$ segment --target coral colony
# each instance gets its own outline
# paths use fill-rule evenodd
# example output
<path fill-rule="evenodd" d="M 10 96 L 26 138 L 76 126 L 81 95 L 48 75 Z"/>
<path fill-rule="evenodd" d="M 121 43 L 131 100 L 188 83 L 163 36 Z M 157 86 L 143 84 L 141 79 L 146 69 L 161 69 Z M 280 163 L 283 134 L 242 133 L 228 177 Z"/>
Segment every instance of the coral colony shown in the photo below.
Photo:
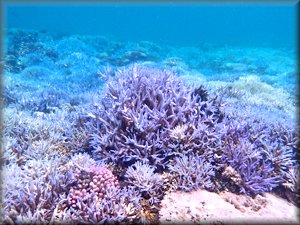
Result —
<path fill-rule="evenodd" d="M 296 159 L 299 137 L 295 128 L 281 123 L 271 123 L 258 117 L 247 116 L 243 113 L 237 113 L 241 108 L 230 108 L 219 94 L 225 94 L 225 89 L 220 89 L 216 95 L 211 93 L 202 85 L 190 85 L 173 70 L 139 64 L 133 64 L 114 70 L 106 70 L 102 75 L 108 79 L 103 90 L 90 94 L 92 101 L 81 108 L 78 107 L 80 99 L 72 99 L 73 104 L 66 104 L 49 91 L 44 93 L 33 100 L 16 99 L 17 93 L 5 89 L 5 104 L 14 104 L 23 109 L 34 109 L 30 116 L 13 108 L 7 109 L 2 131 L 5 143 L 5 151 L 3 155 L 2 214 L 4 224 L 17 223 L 75 223 L 110 224 L 154 223 L 158 221 L 159 204 L 167 192 L 179 190 L 188 192 L 193 190 L 204 189 L 215 192 L 226 190 L 252 196 L 272 191 L 292 195 L 294 200 L 298 200 L 297 191 L 298 163 Z M 31 68 L 23 71 L 28 76 L 42 76 L 49 71 Z M 140 57 L 133 52 L 127 57 Z"/>

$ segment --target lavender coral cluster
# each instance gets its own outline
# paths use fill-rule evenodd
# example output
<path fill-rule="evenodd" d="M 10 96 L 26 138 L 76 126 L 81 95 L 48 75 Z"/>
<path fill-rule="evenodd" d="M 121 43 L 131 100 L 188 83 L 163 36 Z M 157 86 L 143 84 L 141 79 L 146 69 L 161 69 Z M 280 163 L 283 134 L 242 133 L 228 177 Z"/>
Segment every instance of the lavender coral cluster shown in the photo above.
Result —
<path fill-rule="evenodd" d="M 217 124 L 221 122 L 223 117 L 220 104 L 214 99 L 207 99 L 207 95 L 206 91 L 203 87 L 193 88 L 186 85 L 183 81 L 179 79 L 170 71 L 144 67 L 136 65 L 129 68 L 116 72 L 116 79 L 108 83 L 106 91 L 101 101 L 95 101 L 90 114 L 91 118 L 89 125 L 94 158 L 113 162 L 122 167 L 127 167 L 138 161 L 146 162 L 162 170 L 168 164 L 170 159 L 183 152 L 197 152 L 203 154 L 211 154 L 207 149 L 217 149 L 220 143 L 215 131 Z"/>
<path fill-rule="evenodd" d="M 255 118 L 244 120 L 242 114 L 232 113 L 225 114 L 223 106 L 217 97 L 211 97 L 203 86 L 197 87 L 187 85 L 170 71 L 135 65 L 115 72 L 115 77 L 109 81 L 103 95 L 95 99 L 85 124 L 91 139 L 92 154 L 95 159 L 115 163 L 121 172 L 120 177 L 126 176 L 128 182 L 137 185 L 129 176 L 125 169 L 133 165 L 136 170 L 143 167 L 135 163 L 139 162 L 154 167 L 153 174 L 170 173 L 177 188 L 189 191 L 193 189 L 204 188 L 214 190 L 231 189 L 233 185 L 240 193 L 257 194 L 271 190 L 289 181 L 290 174 L 289 167 L 293 168 L 298 164 L 295 160 L 296 144 L 298 137 L 295 130 L 288 130 L 278 125 L 269 125 Z M 147 177 L 147 171 L 139 175 Z M 231 171 L 233 176 L 229 175 L 227 171 Z M 144 170 L 150 170 L 146 166 Z"/>
<path fill-rule="evenodd" d="M 215 171 L 210 161 L 201 155 L 196 155 L 192 153 L 188 155 L 183 155 L 180 157 L 176 157 L 173 164 L 170 164 L 168 167 L 171 173 L 176 179 L 176 188 L 182 190 L 186 191 L 190 191 L 194 189 L 199 189 L 199 188 L 212 190 L 214 186 L 212 179 L 215 175 Z"/>
<path fill-rule="evenodd" d="M 60 115 L 58 109 L 27 121 L 23 121 L 16 116 L 6 121 L 4 133 L 7 140 L 6 146 L 8 150 L 3 159 L 5 163 L 5 178 L 16 177 L 6 181 L 3 190 L 5 198 L 3 202 L 4 221 L 10 223 L 35 222 L 54 223 L 68 222 L 77 223 L 108 224 L 112 223 L 125 224 L 157 222 L 158 206 L 166 191 L 179 189 L 186 191 L 202 188 L 214 191 L 227 190 L 254 195 L 277 189 L 286 189 L 295 195 L 299 189 L 297 185 L 299 173 L 296 157 L 299 140 L 297 131 L 286 124 L 269 123 L 257 117 L 249 117 L 223 106 L 218 97 L 211 97 L 204 86 L 190 86 L 170 71 L 138 65 L 134 65 L 117 71 L 108 72 L 114 76 L 109 78 L 107 85 L 102 94 L 96 95 L 89 109 L 82 109 Z M 27 124 L 31 124 L 31 128 L 26 130 Z M 103 165 L 111 165 L 111 170 Z M 37 135 L 42 132 L 43 139 Z"/>
<path fill-rule="evenodd" d="M 141 193 L 144 198 L 148 200 L 151 205 L 158 203 L 159 203 L 163 196 L 163 190 L 164 182 L 163 177 L 153 171 L 157 168 L 146 163 L 143 164 L 139 161 L 127 168 L 125 176 L 126 180 L 126 181 L 129 185 L 129 186 L 133 187 Z"/>
<path fill-rule="evenodd" d="M 226 174 L 227 165 L 235 171 L 224 176 L 230 176 L 235 179 L 234 183 L 238 186 L 241 193 L 257 194 L 270 191 L 284 184 L 288 179 L 292 170 L 296 168 L 298 164 L 296 157 L 298 138 L 296 131 L 290 130 L 279 124 L 267 124 L 254 118 L 242 121 L 242 119 L 237 117 L 233 117 L 226 122 L 226 131 L 221 137 L 224 146 L 221 152 L 220 159 L 218 163 L 224 166 L 225 170 L 223 172 Z"/>

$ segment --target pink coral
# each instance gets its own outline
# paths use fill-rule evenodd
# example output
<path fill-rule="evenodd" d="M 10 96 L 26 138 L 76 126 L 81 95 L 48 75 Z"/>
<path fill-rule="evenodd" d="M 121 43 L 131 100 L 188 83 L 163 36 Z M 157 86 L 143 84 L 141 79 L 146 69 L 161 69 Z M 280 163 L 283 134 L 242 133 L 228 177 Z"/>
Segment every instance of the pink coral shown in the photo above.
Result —
<path fill-rule="evenodd" d="M 75 174 L 75 178 L 76 182 L 74 186 L 70 190 L 68 197 L 68 205 L 77 208 L 76 204 L 79 199 L 85 200 L 90 198 L 95 194 L 98 199 L 108 198 L 106 194 L 108 189 L 112 187 L 118 187 L 119 185 L 117 178 L 114 176 L 110 170 L 104 167 L 92 166 L 92 167 L 82 170 Z"/>

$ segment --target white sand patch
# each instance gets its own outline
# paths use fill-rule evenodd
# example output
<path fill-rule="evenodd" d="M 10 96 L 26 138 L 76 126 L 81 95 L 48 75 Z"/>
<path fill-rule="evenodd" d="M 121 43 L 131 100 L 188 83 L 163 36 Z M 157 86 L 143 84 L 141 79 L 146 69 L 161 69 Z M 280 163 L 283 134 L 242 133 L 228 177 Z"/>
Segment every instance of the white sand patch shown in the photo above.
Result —
<path fill-rule="evenodd" d="M 224 224 L 228 223 L 233 224 L 251 224 L 259 222 L 265 222 L 269 224 L 275 223 L 281 223 L 298 224 L 298 208 L 285 200 L 267 192 L 264 196 L 258 196 L 254 199 L 248 196 L 233 194 L 235 193 L 223 192 L 219 194 L 202 190 L 197 191 L 189 192 L 173 192 L 166 195 L 162 201 L 162 207 L 160 211 L 160 223 L 164 224 L 193 223 Z"/>

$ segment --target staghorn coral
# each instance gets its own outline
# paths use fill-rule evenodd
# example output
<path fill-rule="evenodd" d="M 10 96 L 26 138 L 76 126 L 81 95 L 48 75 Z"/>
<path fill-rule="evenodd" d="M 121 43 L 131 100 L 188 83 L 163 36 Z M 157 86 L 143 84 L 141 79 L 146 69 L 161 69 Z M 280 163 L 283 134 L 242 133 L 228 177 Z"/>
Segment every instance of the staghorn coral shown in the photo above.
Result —
<path fill-rule="evenodd" d="M 288 171 L 286 175 L 286 178 L 285 183 L 281 184 L 284 186 L 288 188 L 294 193 L 298 193 L 298 194 L 299 195 L 299 192 L 300 187 L 299 182 L 300 184 L 299 177 L 300 173 L 299 169 L 299 165 L 296 165 L 288 169 Z M 298 198 L 300 197 L 298 196 Z"/>
<path fill-rule="evenodd" d="M 299 164 L 297 164 L 288 169 L 288 170 L 285 175 L 284 180 L 286 181 L 281 185 L 283 186 L 285 191 L 284 196 L 285 197 L 290 201 L 297 205 L 299 205 L 300 199 L 300 194 L 299 196 L 300 190 L 300 183 L 299 179 L 300 177 Z"/>
<path fill-rule="evenodd" d="M 34 160 L 28 160 L 22 168 L 15 163 L 5 166 L 3 170 L 3 176 L 4 180 L 3 185 L 3 196 L 2 200 L 3 206 L 4 222 L 9 223 L 21 223 L 30 221 L 32 222 L 39 223 L 45 221 L 49 223 L 51 220 L 55 207 L 59 203 L 61 195 L 69 190 L 72 181 L 70 171 L 61 170 L 62 164 L 66 163 L 63 159 L 56 158 L 49 160 Z"/>
<path fill-rule="evenodd" d="M 25 111 L 20 111 L 14 108 L 6 108 L 3 112 L 5 116 L 5 119 L 3 123 L 3 143 L 5 147 L 2 158 L 6 163 L 15 162 L 22 166 L 28 159 L 51 158 L 59 155 L 62 157 L 69 157 L 72 153 L 76 153 L 84 151 L 90 148 L 89 143 L 89 137 L 85 130 L 80 125 L 80 116 L 78 115 L 83 109 L 76 108 L 74 111 L 68 112 L 58 109 L 53 113 L 43 114 L 45 113 L 35 114 L 31 114 Z"/>
<path fill-rule="evenodd" d="M 127 168 L 125 175 L 126 181 L 127 182 L 132 186 L 142 193 L 142 197 L 148 200 L 151 205 L 158 203 L 159 203 L 163 195 L 162 188 L 163 190 L 163 181 L 162 177 L 158 174 L 154 172 L 154 171 L 156 167 L 152 166 L 150 166 L 146 163 L 141 163 L 139 161 Z"/>
<path fill-rule="evenodd" d="M 297 190 L 298 169 L 296 159 L 298 135 L 286 119 L 284 111 L 294 113 L 293 99 L 288 93 L 261 82 L 267 79 L 272 83 L 279 79 L 291 80 L 293 73 L 280 66 L 278 59 L 273 61 L 273 71 L 269 69 L 266 60 L 261 68 L 253 69 L 253 60 L 257 58 L 257 50 L 250 60 L 239 61 L 236 57 L 244 52 L 231 52 L 229 47 L 212 56 L 213 49 L 179 49 L 169 54 L 170 49 L 162 49 L 150 42 L 126 44 L 96 37 L 79 36 L 63 37 L 53 37 L 41 32 L 8 32 L 9 37 L 5 59 L 4 93 L 1 97 L 5 103 L 4 130 L 4 154 L 3 205 L 6 221 L 13 223 L 83 223 L 120 223 L 145 222 L 151 217 L 165 189 L 160 187 L 162 179 L 169 190 L 182 183 L 182 189 L 205 188 L 210 179 L 224 186 L 236 185 L 239 192 L 255 193 L 286 188 L 294 194 Z M 105 190 L 110 199 L 100 199 L 98 191 L 89 198 L 76 198 L 78 206 L 68 206 L 68 195 L 71 191 L 70 176 L 96 166 L 108 168 L 107 162 L 114 162 L 114 173 L 126 187 L 119 187 Z M 169 67 L 179 75 L 195 82 L 219 78 L 233 80 L 241 76 L 241 72 L 265 74 L 273 73 L 268 77 L 245 77 L 231 83 L 225 83 L 218 93 L 231 102 L 226 105 L 226 117 L 222 115 L 218 101 L 212 98 L 203 87 L 187 86 L 171 72 L 135 66 L 116 71 L 115 67 L 102 73 L 97 71 L 103 64 L 126 65 L 133 61 L 160 60 L 167 54 L 170 60 L 157 64 L 146 62 L 147 65 Z M 100 89 L 102 82 L 99 77 L 116 76 L 116 80 L 109 80 L 110 87 L 104 90 L 104 95 L 99 99 L 95 99 L 93 109 L 86 111 L 84 103 Z M 280 122 L 282 126 L 254 121 L 266 116 Z M 242 101 L 247 103 L 253 111 L 251 116 Z M 198 67 L 205 77 L 191 68 Z M 262 117 L 262 105 L 267 112 Z M 270 111 L 270 106 L 282 112 Z M 285 75 L 276 72 L 284 69 Z M 215 170 L 213 177 L 207 174 Z M 232 114 L 229 107 L 239 115 Z M 179 54 L 182 60 L 174 57 Z M 204 164 L 209 169 L 204 171 Z M 278 81 L 277 86 L 284 84 Z"/>
<path fill-rule="evenodd" d="M 278 186 L 287 179 L 286 168 L 295 164 L 296 143 L 298 136 L 295 131 L 285 127 L 281 128 L 274 124 L 270 125 L 259 117 L 250 118 L 234 112 L 233 107 L 226 116 L 223 112 L 221 103 L 215 98 L 211 98 L 204 86 L 196 87 L 188 86 L 171 72 L 137 65 L 132 66 L 115 72 L 115 79 L 110 79 L 103 95 L 95 98 L 91 109 L 88 114 L 84 125 L 91 138 L 92 153 L 95 160 L 102 160 L 115 163 L 121 173 L 122 178 L 125 169 L 139 161 L 155 167 L 157 173 L 168 172 L 170 168 L 174 169 L 174 159 L 177 158 L 176 171 L 184 170 L 185 166 L 192 163 L 194 159 L 176 157 L 190 157 L 194 154 L 207 162 L 216 172 L 216 178 L 213 185 L 196 184 L 195 178 L 189 181 L 179 180 L 182 189 L 190 190 L 199 187 L 213 188 L 216 184 L 216 189 L 223 188 L 227 185 L 236 185 L 241 193 L 256 194 L 269 191 Z M 226 181 L 226 173 L 222 173 L 226 167 L 231 167 L 239 179 L 238 184 Z M 196 172 L 191 165 L 186 173 L 193 174 L 189 171 L 194 171 L 194 174 L 201 173 L 202 168 L 198 168 Z M 211 174 L 209 169 L 201 175 Z"/>
<path fill-rule="evenodd" d="M 3 131 L 4 135 L 3 140 L 6 150 L 3 155 L 3 159 L 6 163 L 15 162 L 22 166 L 28 159 L 51 158 L 60 155 L 64 157 L 70 154 L 71 148 L 65 143 L 64 130 L 72 127 L 72 123 L 66 115 L 52 114 L 45 116 L 38 117 L 32 116 L 26 113 L 21 113 L 12 108 L 4 111 L 4 113 L 7 117 L 4 123 Z"/>
<path fill-rule="evenodd" d="M 214 177 L 215 173 L 214 169 L 210 161 L 207 161 L 205 157 L 192 153 L 188 155 L 177 156 L 173 161 L 173 163 L 168 165 L 168 169 L 169 169 L 171 174 L 175 177 L 177 190 L 178 189 L 186 191 L 190 191 L 194 189 L 196 190 L 200 188 L 213 189 L 214 186 L 212 181 L 212 177 Z"/>
<path fill-rule="evenodd" d="M 278 124 L 269 126 L 264 132 L 264 135 L 269 138 L 260 138 L 258 145 L 263 148 L 263 153 L 267 161 L 271 162 L 275 169 L 280 175 L 296 164 L 296 159 L 298 139 L 297 133 L 292 129 L 290 129 Z"/>
<path fill-rule="evenodd" d="M 232 162 L 228 164 L 233 167 L 237 171 L 241 178 L 238 184 L 241 188 L 240 191 L 241 193 L 258 194 L 265 192 L 269 192 L 270 191 L 279 185 L 282 181 L 281 177 L 275 175 L 271 166 L 272 165 L 268 163 L 264 163 L 264 161 L 254 158 L 247 157 L 242 155 L 242 160 L 237 162 Z M 241 164 L 238 167 L 237 164 Z M 234 159 L 227 159 L 230 160 Z M 240 153 L 243 154 L 245 153 Z"/>
<path fill-rule="evenodd" d="M 223 168 L 231 167 L 234 171 L 231 175 L 236 174 L 239 178 L 239 182 L 229 182 L 240 187 L 240 192 L 252 194 L 257 194 L 270 191 L 288 180 L 287 171 L 289 167 L 296 165 L 296 140 L 298 140 L 297 134 L 292 130 L 282 127 L 277 124 L 270 125 L 258 119 L 251 119 L 243 120 L 237 116 L 234 116 L 225 120 L 226 125 L 225 130 L 226 130 L 225 134 L 221 137 L 224 147 L 219 155 L 221 160 L 218 160 L 218 165 L 223 165 Z M 228 179 L 232 181 L 233 176 Z"/>
<path fill-rule="evenodd" d="M 172 139 L 175 140 L 183 141 L 186 137 L 185 133 L 187 129 L 187 126 L 185 125 L 177 125 L 176 127 L 169 131 L 169 134 Z"/>
<path fill-rule="evenodd" d="M 66 169 L 69 170 L 73 171 L 77 171 L 81 169 L 85 169 L 90 167 L 98 165 L 94 159 L 92 159 L 90 155 L 86 153 L 79 153 L 72 156 L 71 156 L 70 160 L 65 166 Z"/>
<path fill-rule="evenodd" d="M 168 71 L 145 67 L 137 65 L 134 65 L 128 68 L 115 72 L 116 79 L 109 82 L 102 98 L 95 100 L 89 114 L 90 118 L 86 123 L 86 127 L 91 135 L 91 141 L 90 143 L 93 148 L 92 152 L 95 159 L 102 159 L 106 161 L 111 161 L 124 168 L 138 161 L 142 161 L 147 162 L 151 165 L 158 166 L 158 171 L 166 166 L 171 158 L 180 153 L 186 151 L 201 152 L 208 155 L 213 153 L 205 149 L 220 148 L 216 128 L 217 124 L 221 122 L 223 117 L 220 105 L 215 98 L 211 99 L 206 99 L 204 87 L 194 88 L 185 85 L 183 81 L 176 78 L 172 72 Z M 174 137 L 169 133 L 178 126 L 185 126 L 185 131 L 183 140 L 174 140 Z"/>

